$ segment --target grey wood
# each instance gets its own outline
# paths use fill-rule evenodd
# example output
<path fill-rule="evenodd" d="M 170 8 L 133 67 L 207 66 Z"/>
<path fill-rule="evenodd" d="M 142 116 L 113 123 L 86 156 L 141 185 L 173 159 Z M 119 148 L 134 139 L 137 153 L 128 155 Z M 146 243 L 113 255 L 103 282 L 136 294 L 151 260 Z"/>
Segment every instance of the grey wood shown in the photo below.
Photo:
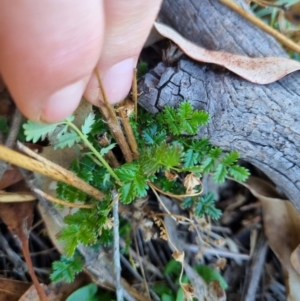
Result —
<path fill-rule="evenodd" d="M 253 84 L 222 68 L 208 64 L 195 62 L 184 56 L 176 66 L 170 67 L 160 63 L 155 69 L 150 71 L 139 84 L 139 88 L 144 92 L 140 97 L 140 103 L 148 110 L 155 113 L 166 105 L 176 106 L 184 99 L 191 101 L 194 107 L 208 111 L 211 116 L 210 124 L 201 130 L 200 135 L 207 135 L 213 145 L 219 146 L 225 150 L 236 150 L 240 152 L 242 158 L 256 166 L 268 176 L 282 190 L 300 212 L 300 83 L 299 72 L 293 73 L 274 83 L 266 85 Z M 160 21 L 171 26 L 188 39 L 204 47 L 214 50 L 220 50 L 254 57 L 273 56 L 288 57 L 276 40 L 221 4 L 216 0 L 165 0 L 159 17 Z"/>

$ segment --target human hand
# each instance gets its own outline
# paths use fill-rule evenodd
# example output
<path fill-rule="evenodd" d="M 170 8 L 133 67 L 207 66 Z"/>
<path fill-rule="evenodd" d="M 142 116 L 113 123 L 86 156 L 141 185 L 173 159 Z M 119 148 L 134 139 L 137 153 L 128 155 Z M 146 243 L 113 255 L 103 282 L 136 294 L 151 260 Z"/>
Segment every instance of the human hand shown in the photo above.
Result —
<path fill-rule="evenodd" d="M 51 0 L 35 1 L 30 0 L 14 1 L 0 0 L 0 73 L 18 107 L 26 117 L 39 122 L 56 122 L 63 119 L 72 113 L 78 105 L 83 94 L 88 101 L 97 106 L 101 95 L 96 77 L 93 71 L 97 65 L 106 92 L 110 102 L 115 103 L 122 100 L 130 90 L 133 73 L 133 69 L 136 65 L 139 54 L 149 33 L 160 6 L 162 0 L 91 0 L 87 1 L 77 0 L 65 0 L 55 1 Z"/>

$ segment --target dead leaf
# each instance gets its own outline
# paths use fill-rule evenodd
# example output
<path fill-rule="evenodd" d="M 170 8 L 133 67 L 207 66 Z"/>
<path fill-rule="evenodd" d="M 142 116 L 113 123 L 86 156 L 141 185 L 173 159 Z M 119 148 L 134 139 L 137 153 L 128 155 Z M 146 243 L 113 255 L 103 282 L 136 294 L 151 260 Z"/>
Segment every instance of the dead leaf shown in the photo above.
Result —
<path fill-rule="evenodd" d="M 27 282 L 14 280 L 12 279 L 0 278 L 0 300 L 3 301 L 18 301 L 22 294 L 29 288 L 31 284 Z"/>
<path fill-rule="evenodd" d="M 187 300 L 193 300 L 193 298 L 195 294 L 193 287 L 190 284 L 186 283 L 182 283 L 181 286 L 183 290 L 184 294 L 184 299 Z"/>
<path fill-rule="evenodd" d="M 186 193 L 188 194 L 192 194 L 197 192 L 197 190 L 193 189 L 197 186 L 202 185 L 202 184 L 199 178 L 195 176 L 195 175 L 191 173 L 192 174 L 188 174 L 185 178 L 183 184 L 186 189 Z"/>
<path fill-rule="evenodd" d="M 300 63 L 291 59 L 276 57 L 254 58 L 228 53 L 216 51 L 212 51 L 201 47 L 189 41 L 180 35 L 174 30 L 168 26 L 155 22 L 154 25 L 157 31 L 163 36 L 171 40 L 188 56 L 196 61 L 216 64 L 222 66 L 245 79 L 253 83 L 262 84 L 268 84 L 276 81 L 287 75 L 300 69 Z"/>
<path fill-rule="evenodd" d="M 19 170 L 16 166 L 13 166 L 6 170 L 2 177 L 0 181 L 0 190 L 2 190 L 9 186 L 18 182 L 21 180 L 22 180 L 22 176 Z"/>
<path fill-rule="evenodd" d="M 299 290 L 300 276 L 296 271 L 291 262 L 296 263 L 292 260 L 296 255 L 292 252 L 296 252 L 300 243 L 300 215 L 290 201 L 282 199 L 280 195 L 271 184 L 261 179 L 254 177 L 250 177 L 243 185 L 249 189 L 253 195 L 257 197 L 262 203 L 264 226 L 265 233 L 270 247 L 276 255 L 280 262 L 284 271 L 287 290 L 287 301 L 293 301 L 300 300 L 300 292 Z"/>
<path fill-rule="evenodd" d="M 20 301 L 40 301 L 40 299 L 39 295 L 36 290 L 36 288 L 32 285 L 21 297 L 19 300 Z M 60 301 L 61 299 L 62 294 L 61 293 L 57 294 L 52 290 L 48 288 L 49 287 L 45 285 L 41 285 L 41 287 L 46 297 L 45 301 Z"/>
<path fill-rule="evenodd" d="M 299 275 L 300 275 L 300 245 L 298 245 L 298 247 L 292 252 L 291 257 L 291 263 L 294 268 Z"/>
<path fill-rule="evenodd" d="M 180 252 L 177 250 L 173 252 L 172 257 L 177 261 L 181 263 L 185 262 L 184 261 L 184 252 Z"/>
<path fill-rule="evenodd" d="M 38 280 L 35 274 L 31 259 L 28 240 L 33 220 L 33 213 L 35 202 L 24 202 L 22 203 L 11 203 L 7 204 L 3 203 L 0 203 L 0 216 L 3 221 L 7 226 L 11 233 L 15 235 L 18 239 L 20 243 L 24 257 L 28 267 L 28 271 L 35 286 L 39 294 L 39 298 L 43 301 L 47 301 L 47 298 L 43 290 L 42 290 Z"/>

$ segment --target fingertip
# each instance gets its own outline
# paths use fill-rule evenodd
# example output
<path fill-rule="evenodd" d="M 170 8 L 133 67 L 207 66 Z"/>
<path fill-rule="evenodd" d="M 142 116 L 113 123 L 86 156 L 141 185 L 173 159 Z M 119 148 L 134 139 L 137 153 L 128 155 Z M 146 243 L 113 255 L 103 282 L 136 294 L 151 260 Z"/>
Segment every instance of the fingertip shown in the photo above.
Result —
<path fill-rule="evenodd" d="M 129 58 L 117 63 L 111 67 L 107 70 L 100 74 L 102 82 L 108 101 L 112 104 L 118 103 L 123 100 L 128 94 L 130 90 L 132 85 L 133 75 L 134 67 L 135 69 L 137 58 Z M 87 100 L 95 105 L 99 105 L 99 101 L 103 101 L 103 97 L 99 87 L 99 84 L 96 76 L 93 74 L 84 95 Z"/>
<path fill-rule="evenodd" d="M 72 114 L 79 104 L 85 88 L 87 80 L 81 80 L 65 87 L 56 92 L 52 95 L 45 101 L 41 110 L 41 114 L 38 118 L 40 122 L 51 123 L 59 122 L 67 117 Z"/>

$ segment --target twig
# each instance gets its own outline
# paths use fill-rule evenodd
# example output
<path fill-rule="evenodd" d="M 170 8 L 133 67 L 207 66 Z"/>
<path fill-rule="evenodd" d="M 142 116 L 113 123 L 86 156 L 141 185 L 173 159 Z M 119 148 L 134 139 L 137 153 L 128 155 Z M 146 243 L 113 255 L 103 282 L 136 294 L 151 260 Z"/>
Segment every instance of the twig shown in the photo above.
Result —
<path fill-rule="evenodd" d="M 141 275 L 136 271 L 125 257 L 121 254 L 121 261 L 123 264 L 132 274 L 138 281 L 143 282 L 143 279 Z M 154 291 L 150 289 L 150 293 L 154 300 L 156 301 L 160 301 L 160 299 Z"/>
<path fill-rule="evenodd" d="M 236 253 L 225 250 L 222 250 L 214 248 L 204 248 L 200 251 L 202 251 L 204 255 L 211 255 L 219 257 L 223 257 L 228 258 L 242 260 L 250 260 L 250 256 L 247 254 Z M 190 244 L 191 245 L 186 245 L 185 248 L 186 250 L 194 253 L 198 253 L 200 248 L 199 247 L 198 245 L 194 245 Z"/>
<path fill-rule="evenodd" d="M 22 115 L 18 109 L 16 107 L 9 133 L 6 140 L 5 145 L 6 147 L 11 148 L 12 148 L 16 140 L 18 134 L 22 119 Z M 0 178 L 1 180 L 9 165 L 8 164 L 4 162 L 0 162 Z"/>
<path fill-rule="evenodd" d="M 143 258 L 141 258 L 142 261 L 145 267 L 153 273 L 158 277 L 162 279 L 164 277 L 158 268 L 150 262 L 147 261 Z M 135 251 L 130 248 L 129 247 L 129 252 L 132 257 L 137 261 L 139 260 L 139 256 L 138 255 Z M 124 248 L 126 247 L 126 244 L 124 240 L 122 239 L 121 238 L 120 243 L 121 247 Z"/>
<path fill-rule="evenodd" d="M 12 122 L 8 136 L 6 140 L 5 146 L 11 148 L 13 147 L 17 137 L 20 127 L 22 120 L 22 115 L 18 109 L 16 108 L 13 118 Z M 0 177 L 1 179 L 1 175 Z"/>
<path fill-rule="evenodd" d="M 129 146 L 133 154 L 134 159 L 135 158 L 138 158 L 139 155 L 138 150 L 138 146 L 130 123 L 129 120 L 130 117 L 126 109 L 126 103 L 125 105 L 120 107 L 118 110 L 119 116 L 121 117 L 121 121 L 127 138 Z"/>
<path fill-rule="evenodd" d="M 252 258 L 250 262 L 247 270 L 246 279 L 244 283 L 243 293 L 242 296 L 241 300 L 249 301 L 253 301 L 256 300 L 256 293 L 261 276 L 265 261 L 268 248 L 268 243 L 263 232 L 262 232 L 258 240 L 258 242 Z"/>
<path fill-rule="evenodd" d="M 25 169 L 42 174 L 58 181 L 60 181 L 75 187 L 81 190 L 99 200 L 102 200 L 104 197 L 103 193 L 98 190 L 79 178 L 73 173 L 46 159 L 40 156 L 33 152 L 42 162 L 40 162 L 10 149 L 0 144 L 0 159 Z M 24 149 L 24 147 L 21 148 Z"/>
<path fill-rule="evenodd" d="M 137 241 L 137 235 L 136 230 L 137 228 L 135 224 L 134 229 L 134 241 L 136 249 L 136 250 L 138 257 L 139 264 L 141 271 L 143 279 L 144 285 L 144 287 L 146 291 L 148 297 L 150 298 L 150 293 L 146 278 L 145 273 L 145 272 L 142 261 L 141 262 L 141 257 L 138 244 Z"/>
<path fill-rule="evenodd" d="M 134 107 L 135 115 L 135 119 L 137 122 L 138 114 L 138 100 L 137 83 L 137 68 L 134 68 L 134 72 L 132 86 L 132 98 L 134 103 L 135 109 Z"/>
<path fill-rule="evenodd" d="M 11 261 L 14 266 L 13 272 L 14 272 L 24 281 L 28 281 L 25 274 L 28 270 L 28 268 L 26 264 L 20 257 L 10 246 L 8 242 L 1 232 L 0 233 L 0 242 L 1 248 L 5 254 L 7 254 L 8 259 Z M 19 242 L 17 239 L 17 243 L 19 244 Z"/>
<path fill-rule="evenodd" d="M 108 100 L 103 86 L 101 78 L 97 69 L 95 69 L 95 71 L 98 81 L 103 98 L 104 103 L 103 105 L 100 101 L 99 105 L 99 109 L 101 113 L 107 122 L 111 132 L 115 138 L 119 145 L 122 151 L 125 158 L 126 162 L 130 162 L 133 160 L 131 152 L 119 123 L 116 115 L 114 110 Z"/>
<path fill-rule="evenodd" d="M 32 191 L 44 198 L 54 203 L 72 208 L 84 208 L 91 209 L 96 207 L 96 204 L 83 204 L 71 203 L 60 199 L 52 196 L 46 193 L 39 189 L 35 188 Z"/>
<path fill-rule="evenodd" d="M 118 196 L 117 194 L 113 207 L 113 216 L 114 220 L 113 224 L 114 242 L 114 269 L 116 280 L 116 289 L 117 301 L 123 301 L 123 289 L 121 283 L 121 275 L 120 254 L 119 233 L 119 225 L 118 200 Z"/>
<path fill-rule="evenodd" d="M 246 19 L 264 31 L 276 38 L 277 40 L 290 49 L 298 53 L 300 53 L 300 46 L 285 36 L 268 25 L 266 24 L 258 18 L 245 10 L 237 4 L 235 3 L 231 0 L 218 0 L 222 3 L 227 6 Z"/>

